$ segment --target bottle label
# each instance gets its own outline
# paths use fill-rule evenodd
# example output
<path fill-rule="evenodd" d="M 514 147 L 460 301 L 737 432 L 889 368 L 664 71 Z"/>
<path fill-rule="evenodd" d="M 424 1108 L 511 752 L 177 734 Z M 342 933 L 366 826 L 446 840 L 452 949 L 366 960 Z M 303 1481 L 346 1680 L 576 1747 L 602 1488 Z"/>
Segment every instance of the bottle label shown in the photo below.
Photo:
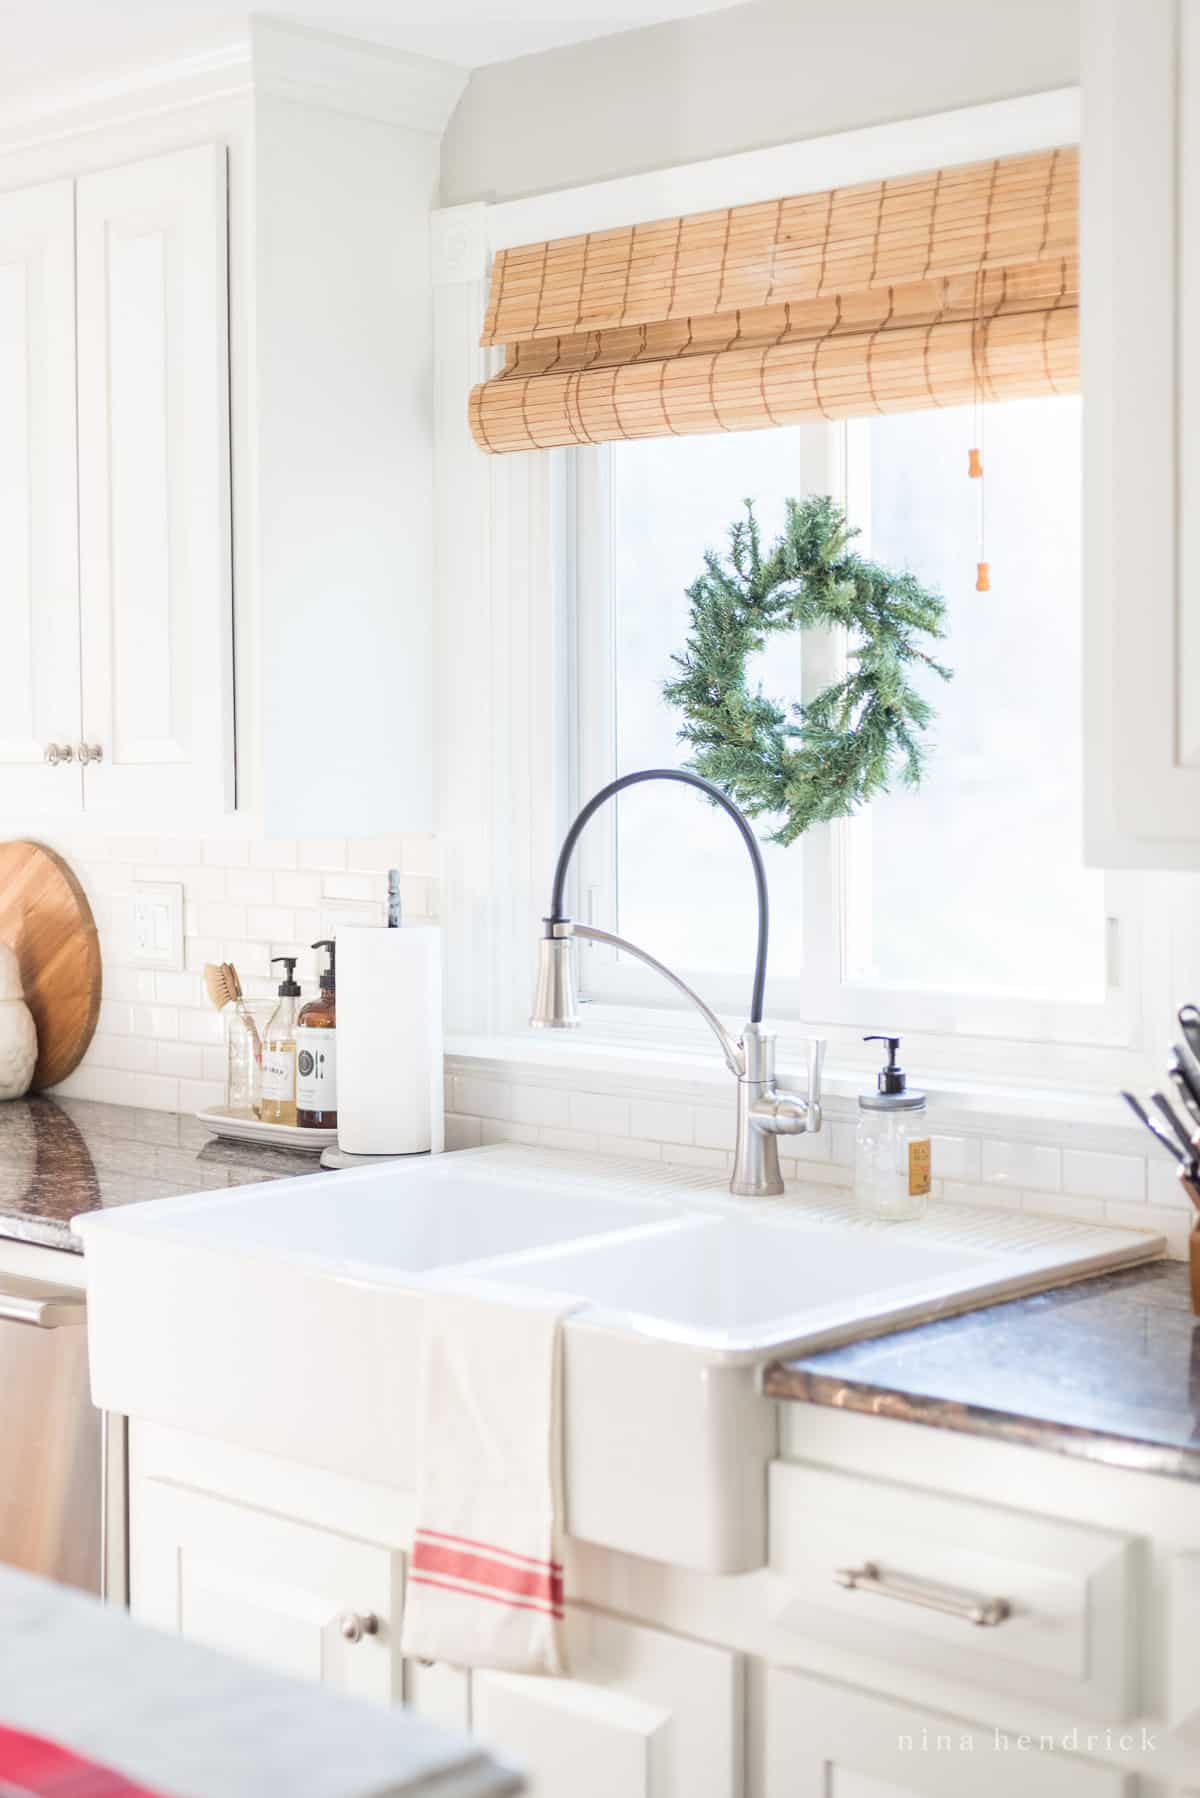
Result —
<path fill-rule="evenodd" d="M 931 1138 L 911 1139 L 908 1145 L 908 1192 L 910 1196 L 927 1196 L 931 1189 L 932 1158 L 931 1153 Z"/>
<path fill-rule="evenodd" d="M 295 1096 L 296 1086 L 296 1050 L 293 1043 L 275 1046 L 264 1046 L 262 1060 L 261 1091 L 263 1100 L 291 1104 Z"/>
<path fill-rule="evenodd" d="M 336 1032 L 331 1029 L 300 1026 L 296 1033 L 296 1100 L 298 1109 L 308 1112 L 335 1112 L 337 1108 L 336 1051 Z"/>

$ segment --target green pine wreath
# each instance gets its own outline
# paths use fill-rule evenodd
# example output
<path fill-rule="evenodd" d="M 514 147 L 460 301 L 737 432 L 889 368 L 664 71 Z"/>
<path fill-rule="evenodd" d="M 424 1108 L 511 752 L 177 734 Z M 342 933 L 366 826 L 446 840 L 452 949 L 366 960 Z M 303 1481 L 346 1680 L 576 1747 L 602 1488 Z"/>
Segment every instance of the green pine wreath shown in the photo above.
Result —
<path fill-rule="evenodd" d="M 828 496 L 787 501 L 785 530 L 765 558 L 752 502 L 746 501 L 746 517 L 730 526 L 728 557 L 705 551 L 705 569 L 689 589 L 690 632 L 684 652 L 671 658 L 681 672 L 663 686 L 664 698 L 685 715 L 678 737 L 695 751 L 688 767 L 720 787 L 752 818 L 768 814 L 781 820 L 767 840 L 789 845 L 814 823 L 849 815 L 898 776 L 905 785 L 919 786 L 928 754 L 921 739 L 935 713 L 909 679 L 916 664 L 949 680 L 952 672 L 920 646 L 920 638 L 944 638 L 945 603 L 907 572 L 894 573 L 849 550 L 853 536 L 841 508 Z M 805 704 L 780 705 L 747 685 L 746 663 L 774 633 L 818 626 L 836 627 L 848 633 L 848 673 Z"/>

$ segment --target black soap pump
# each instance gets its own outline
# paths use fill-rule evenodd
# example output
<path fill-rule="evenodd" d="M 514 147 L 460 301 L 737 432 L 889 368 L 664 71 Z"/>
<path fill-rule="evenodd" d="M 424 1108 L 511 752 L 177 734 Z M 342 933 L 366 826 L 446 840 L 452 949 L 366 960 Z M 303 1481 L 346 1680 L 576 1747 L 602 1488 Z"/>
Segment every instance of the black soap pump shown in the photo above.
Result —
<path fill-rule="evenodd" d="M 906 1073 L 896 1061 L 902 1038 L 885 1034 L 865 1036 L 863 1041 L 880 1041 L 886 1045 L 886 1059 L 876 1078 L 875 1090 L 859 1095 L 860 1119 L 856 1133 L 855 1190 L 859 1206 L 871 1216 L 884 1221 L 906 1221 L 923 1214 L 932 1184 L 931 1145 L 927 1120 L 926 1093 L 908 1088 Z"/>
<path fill-rule="evenodd" d="M 336 945 L 333 939 L 321 939 L 311 947 L 328 950 L 328 966 L 321 972 L 319 996 L 305 1004 L 299 1014 L 296 1033 L 297 1049 L 297 1123 L 300 1127 L 333 1130 L 337 1125 L 336 1016 Z"/>

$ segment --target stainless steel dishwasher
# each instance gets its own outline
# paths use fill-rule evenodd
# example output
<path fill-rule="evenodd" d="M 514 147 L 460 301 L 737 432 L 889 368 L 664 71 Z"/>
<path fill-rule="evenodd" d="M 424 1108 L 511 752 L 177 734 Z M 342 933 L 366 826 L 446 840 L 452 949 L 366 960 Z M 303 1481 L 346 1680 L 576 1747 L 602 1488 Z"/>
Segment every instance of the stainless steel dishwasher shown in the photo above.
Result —
<path fill-rule="evenodd" d="M 125 1592 L 125 1420 L 105 1417 L 92 1404 L 89 1391 L 85 1293 L 39 1280 L 0 1274 L 0 1561 L 124 1602 Z"/>

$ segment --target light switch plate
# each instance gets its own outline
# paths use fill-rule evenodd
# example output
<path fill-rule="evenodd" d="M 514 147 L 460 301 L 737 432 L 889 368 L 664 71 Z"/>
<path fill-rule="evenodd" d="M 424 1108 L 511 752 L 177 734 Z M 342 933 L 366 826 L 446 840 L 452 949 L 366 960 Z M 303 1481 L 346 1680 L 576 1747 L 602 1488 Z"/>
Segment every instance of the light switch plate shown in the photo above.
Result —
<path fill-rule="evenodd" d="M 184 889 L 181 883 L 133 882 L 130 911 L 131 959 L 136 965 L 181 972 L 184 968 Z"/>

